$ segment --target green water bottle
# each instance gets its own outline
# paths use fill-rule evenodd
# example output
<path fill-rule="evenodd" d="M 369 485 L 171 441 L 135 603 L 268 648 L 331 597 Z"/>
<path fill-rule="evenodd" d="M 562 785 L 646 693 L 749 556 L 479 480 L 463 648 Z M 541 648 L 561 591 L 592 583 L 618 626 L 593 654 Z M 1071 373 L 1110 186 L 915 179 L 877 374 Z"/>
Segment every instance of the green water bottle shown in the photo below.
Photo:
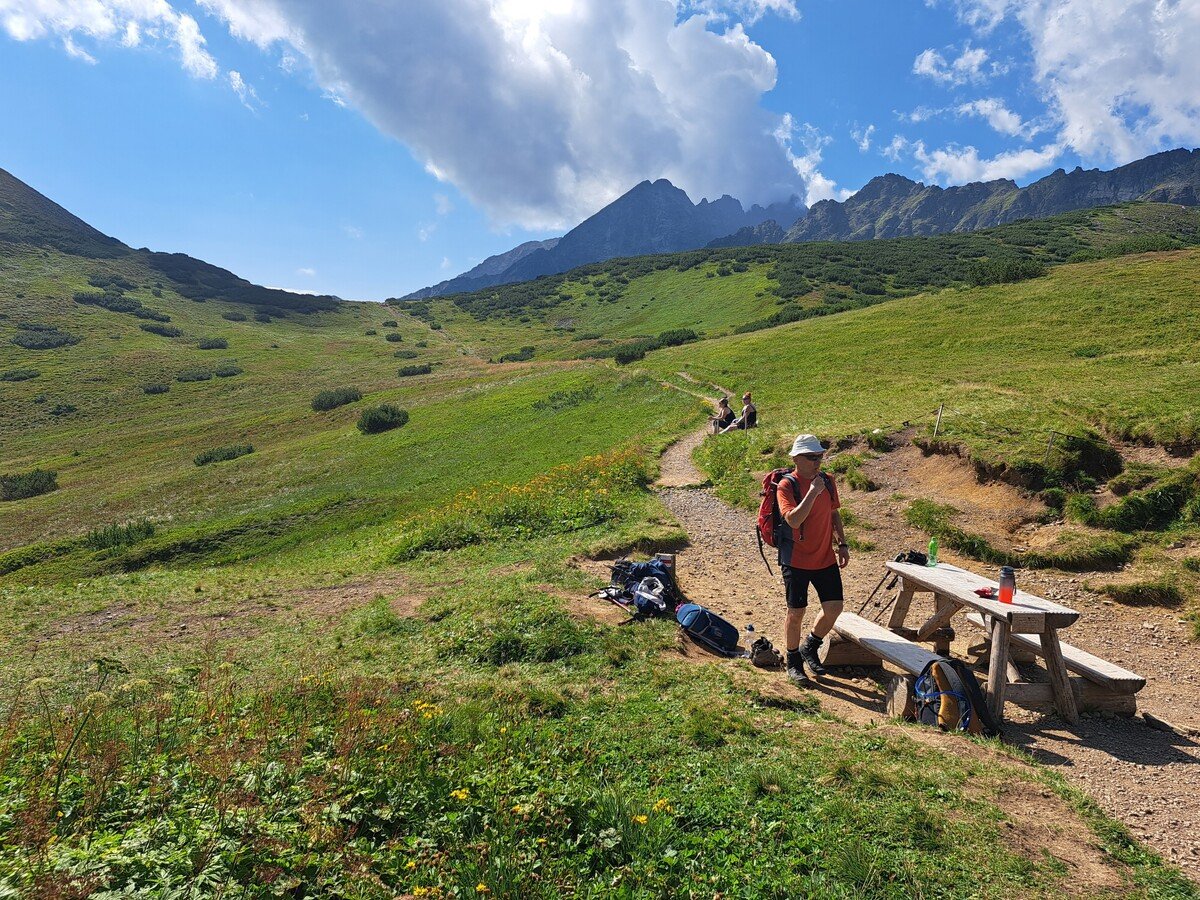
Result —
<path fill-rule="evenodd" d="M 927 565 L 929 567 L 935 567 L 937 564 L 937 558 L 939 542 L 936 536 L 931 538 L 928 546 Z"/>

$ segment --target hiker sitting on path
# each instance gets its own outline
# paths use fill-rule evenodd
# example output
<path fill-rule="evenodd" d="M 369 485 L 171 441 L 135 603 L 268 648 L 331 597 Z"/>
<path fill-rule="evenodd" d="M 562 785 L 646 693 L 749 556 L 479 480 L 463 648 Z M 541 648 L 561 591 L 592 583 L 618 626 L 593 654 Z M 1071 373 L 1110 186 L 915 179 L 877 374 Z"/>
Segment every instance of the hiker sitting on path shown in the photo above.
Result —
<path fill-rule="evenodd" d="M 818 649 L 842 611 L 844 596 L 840 570 L 849 563 L 849 550 L 840 514 L 838 493 L 832 477 L 819 470 L 825 450 L 815 435 L 803 434 L 797 437 L 791 449 L 794 470 L 780 480 L 777 495 L 780 516 L 787 527 L 780 528 L 778 542 L 779 560 L 785 585 L 787 612 L 786 624 L 787 676 L 800 685 L 810 684 L 804 669 L 805 662 L 816 676 L 826 674 L 818 656 Z M 821 612 L 801 646 L 804 616 L 810 584 L 814 587 L 821 603 Z"/>
<path fill-rule="evenodd" d="M 723 433 L 734 430 L 744 430 L 756 427 L 757 423 L 757 412 L 756 408 L 751 401 L 751 393 L 747 392 L 742 397 L 743 406 L 740 415 L 724 427 L 720 432 Z"/>
<path fill-rule="evenodd" d="M 716 416 L 709 416 L 713 434 L 722 432 L 725 429 L 734 421 L 735 415 L 733 411 L 729 406 L 728 398 L 723 396 L 718 401 Z"/>

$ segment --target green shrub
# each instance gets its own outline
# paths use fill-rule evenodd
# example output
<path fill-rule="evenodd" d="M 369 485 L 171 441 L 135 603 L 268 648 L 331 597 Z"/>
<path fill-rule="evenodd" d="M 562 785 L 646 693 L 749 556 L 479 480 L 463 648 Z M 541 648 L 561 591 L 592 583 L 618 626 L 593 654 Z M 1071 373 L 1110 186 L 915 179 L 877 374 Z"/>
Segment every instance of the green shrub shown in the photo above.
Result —
<path fill-rule="evenodd" d="M 389 342 L 401 342 L 403 339 L 402 335 L 393 332 L 385 335 L 385 339 Z"/>
<path fill-rule="evenodd" d="M 395 351 L 394 356 L 395 358 L 404 359 L 414 359 L 419 357 L 420 353 L 416 350 L 403 349 Z"/>
<path fill-rule="evenodd" d="M 500 363 L 511 362 L 520 362 L 527 361 L 533 358 L 535 351 L 535 346 L 523 346 L 519 351 L 507 353 L 499 357 L 496 361 Z"/>
<path fill-rule="evenodd" d="M 399 377 L 410 377 L 430 374 L 432 369 L 430 364 L 412 364 L 403 366 L 398 371 Z"/>
<path fill-rule="evenodd" d="M 866 441 L 869 448 L 873 451 L 880 453 L 886 453 L 891 451 L 892 447 L 890 439 L 888 435 L 882 432 L 876 433 L 873 432 L 866 435 Z"/>
<path fill-rule="evenodd" d="M 153 536 L 156 530 L 154 525 L 148 519 L 142 519 L 122 525 L 109 525 L 91 530 L 83 539 L 83 544 L 93 550 L 113 549 L 130 545 Z"/>
<path fill-rule="evenodd" d="M 28 323 L 20 323 L 18 333 L 11 338 L 11 342 L 27 350 L 33 350 L 54 349 L 79 343 L 83 339 L 75 335 L 62 331 L 55 327 Z"/>
<path fill-rule="evenodd" d="M 1190 557 L 1185 559 L 1184 558 L 1182 565 L 1188 571 L 1196 573 L 1200 573 L 1200 557 Z"/>
<path fill-rule="evenodd" d="M 263 323 L 270 323 L 272 320 L 272 316 L 268 313 L 264 311 L 259 311 L 254 314 L 255 321 Z"/>
<path fill-rule="evenodd" d="M 222 378 L 233 377 L 244 373 L 244 369 L 237 365 L 232 363 L 225 363 L 217 367 L 214 372 L 215 376 Z"/>
<path fill-rule="evenodd" d="M 364 434 L 374 434 L 405 426 L 409 419 L 409 415 L 407 411 L 392 404 L 381 404 L 381 405 L 365 409 L 361 414 L 357 424 L 358 430 Z"/>
<path fill-rule="evenodd" d="M 395 320 L 386 320 L 382 323 L 382 327 L 391 328 L 397 328 L 399 323 Z"/>
<path fill-rule="evenodd" d="M 203 338 L 198 341 L 198 347 L 200 350 L 227 349 L 229 344 L 225 338 Z"/>
<path fill-rule="evenodd" d="M 207 370 L 194 369 L 192 370 L 184 370 L 177 375 L 175 380 L 178 382 L 190 382 L 205 381 L 209 380 L 213 377 L 211 372 Z"/>
<path fill-rule="evenodd" d="M 0 373 L 0 382 L 17 382 L 29 380 L 39 377 L 40 371 L 33 369 L 12 369 Z"/>
<path fill-rule="evenodd" d="M 594 400 L 596 393 L 596 388 L 593 384 L 586 387 L 569 391 L 557 391 L 538 401 L 533 404 L 533 410 L 544 411 L 548 410 L 557 411 L 576 406 Z"/>
<path fill-rule="evenodd" d="M 141 330 L 149 333 L 170 338 L 181 337 L 183 334 L 182 330 L 177 327 L 155 323 L 143 323 L 139 326 Z"/>
<path fill-rule="evenodd" d="M 239 322 L 243 322 L 247 321 L 247 317 L 244 313 L 237 311 L 230 312 L 222 313 L 222 318 L 230 321 Z"/>
<path fill-rule="evenodd" d="M 1098 510 L 1096 502 L 1093 496 L 1086 494 L 1072 494 L 1066 500 L 1063 509 L 1065 517 L 1070 521 L 1091 526 L 1097 524 L 1098 516 Z"/>
<path fill-rule="evenodd" d="M 364 333 L 366 337 L 367 336 L 376 336 L 378 333 L 376 329 L 370 328 L 372 329 L 366 329 Z"/>
<path fill-rule="evenodd" d="M 68 415 L 77 411 L 77 407 L 69 403 L 57 403 L 49 409 L 49 414 L 56 417 Z"/>
<path fill-rule="evenodd" d="M 1051 509 L 1057 511 L 1063 511 L 1067 498 L 1066 492 L 1060 488 L 1048 488 L 1041 493 L 1041 499 L 1044 504 Z"/>
<path fill-rule="evenodd" d="M 428 341 L 424 340 L 415 342 L 415 347 L 423 349 L 428 347 Z"/>
<path fill-rule="evenodd" d="M 11 501 L 30 498 L 48 493 L 57 489 L 57 475 L 56 471 L 36 469 L 25 473 L 12 473 L 0 476 L 0 500 Z"/>
<path fill-rule="evenodd" d="M 876 491 L 879 486 L 857 467 L 847 472 L 845 478 L 847 484 L 854 490 L 858 490 L 868 492 Z"/>
<path fill-rule="evenodd" d="M 328 411 L 344 405 L 356 402 L 362 399 L 362 394 L 358 389 L 350 387 L 343 387 L 330 390 L 323 390 L 316 395 L 311 402 L 311 406 L 314 411 Z"/>
<path fill-rule="evenodd" d="M 635 348 L 621 348 L 614 352 L 613 358 L 618 365 L 624 365 L 641 360 L 645 357 L 646 353 L 645 349 Z"/>
<path fill-rule="evenodd" d="M 254 448 L 248 443 L 212 448 L 203 452 L 194 457 L 195 466 L 202 466 L 214 462 L 226 461 L 235 459 L 252 453 Z"/>
<path fill-rule="evenodd" d="M 167 393 L 169 390 L 169 385 L 164 383 L 151 382 L 143 385 L 143 390 L 146 395 L 155 395 Z"/>

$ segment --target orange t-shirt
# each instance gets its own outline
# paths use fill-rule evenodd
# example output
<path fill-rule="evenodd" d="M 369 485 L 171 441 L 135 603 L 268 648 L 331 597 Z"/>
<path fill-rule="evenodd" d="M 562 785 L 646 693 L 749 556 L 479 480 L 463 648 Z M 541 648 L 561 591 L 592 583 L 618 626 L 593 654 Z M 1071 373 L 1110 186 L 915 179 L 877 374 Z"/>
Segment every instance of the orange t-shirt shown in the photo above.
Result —
<path fill-rule="evenodd" d="M 836 484 L 832 476 L 825 475 L 828 479 L 827 490 L 817 497 L 800 529 L 791 528 L 790 558 L 780 562 L 795 568 L 817 571 L 838 563 L 833 547 L 833 512 L 840 507 Z M 793 493 L 793 483 L 789 480 L 781 481 L 777 494 L 777 501 L 782 517 L 793 511 L 807 493 L 812 480 L 803 478 L 793 470 L 792 474 L 799 494 Z"/>

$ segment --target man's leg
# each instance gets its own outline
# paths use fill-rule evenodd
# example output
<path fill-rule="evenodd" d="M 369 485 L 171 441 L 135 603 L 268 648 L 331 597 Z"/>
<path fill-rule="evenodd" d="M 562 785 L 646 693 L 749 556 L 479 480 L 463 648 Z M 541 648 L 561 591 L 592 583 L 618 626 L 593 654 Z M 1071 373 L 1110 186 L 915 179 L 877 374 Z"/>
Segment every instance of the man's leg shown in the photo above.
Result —
<path fill-rule="evenodd" d="M 824 675 L 826 671 L 817 653 L 825 637 L 832 629 L 837 618 L 842 613 L 844 597 L 840 569 L 835 565 L 828 568 L 811 573 L 811 580 L 821 602 L 821 614 L 814 623 L 813 629 L 799 650 L 800 655 L 816 675 Z"/>
<path fill-rule="evenodd" d="M 798 650 L 803 634 L 803 624 L 806 608 L 794 608 L 788 607 L 787 612 L 785 629 L 786 647 L 790 651 Z"/>
<path fill-rule="evenodd" d="M 801 573 L 788 567 L 783 567 L 783 576 L 787 606 L 787 614 L 785 622 L 786 661 L 787 677 L 799 685 L 806 686 L 810 683 L 804 668 L 804 663 L 799 650 L 803 629 L 803 623 L 807 601 L 808 579 Z"/>
<path fill-rule="evenodd" d="M 823 640 L 832 629 L 838 617 L 843 610 L 844 603 L 840 601 L 821 602 L 821 614 L 814 623 L 812 633 Z"/>

